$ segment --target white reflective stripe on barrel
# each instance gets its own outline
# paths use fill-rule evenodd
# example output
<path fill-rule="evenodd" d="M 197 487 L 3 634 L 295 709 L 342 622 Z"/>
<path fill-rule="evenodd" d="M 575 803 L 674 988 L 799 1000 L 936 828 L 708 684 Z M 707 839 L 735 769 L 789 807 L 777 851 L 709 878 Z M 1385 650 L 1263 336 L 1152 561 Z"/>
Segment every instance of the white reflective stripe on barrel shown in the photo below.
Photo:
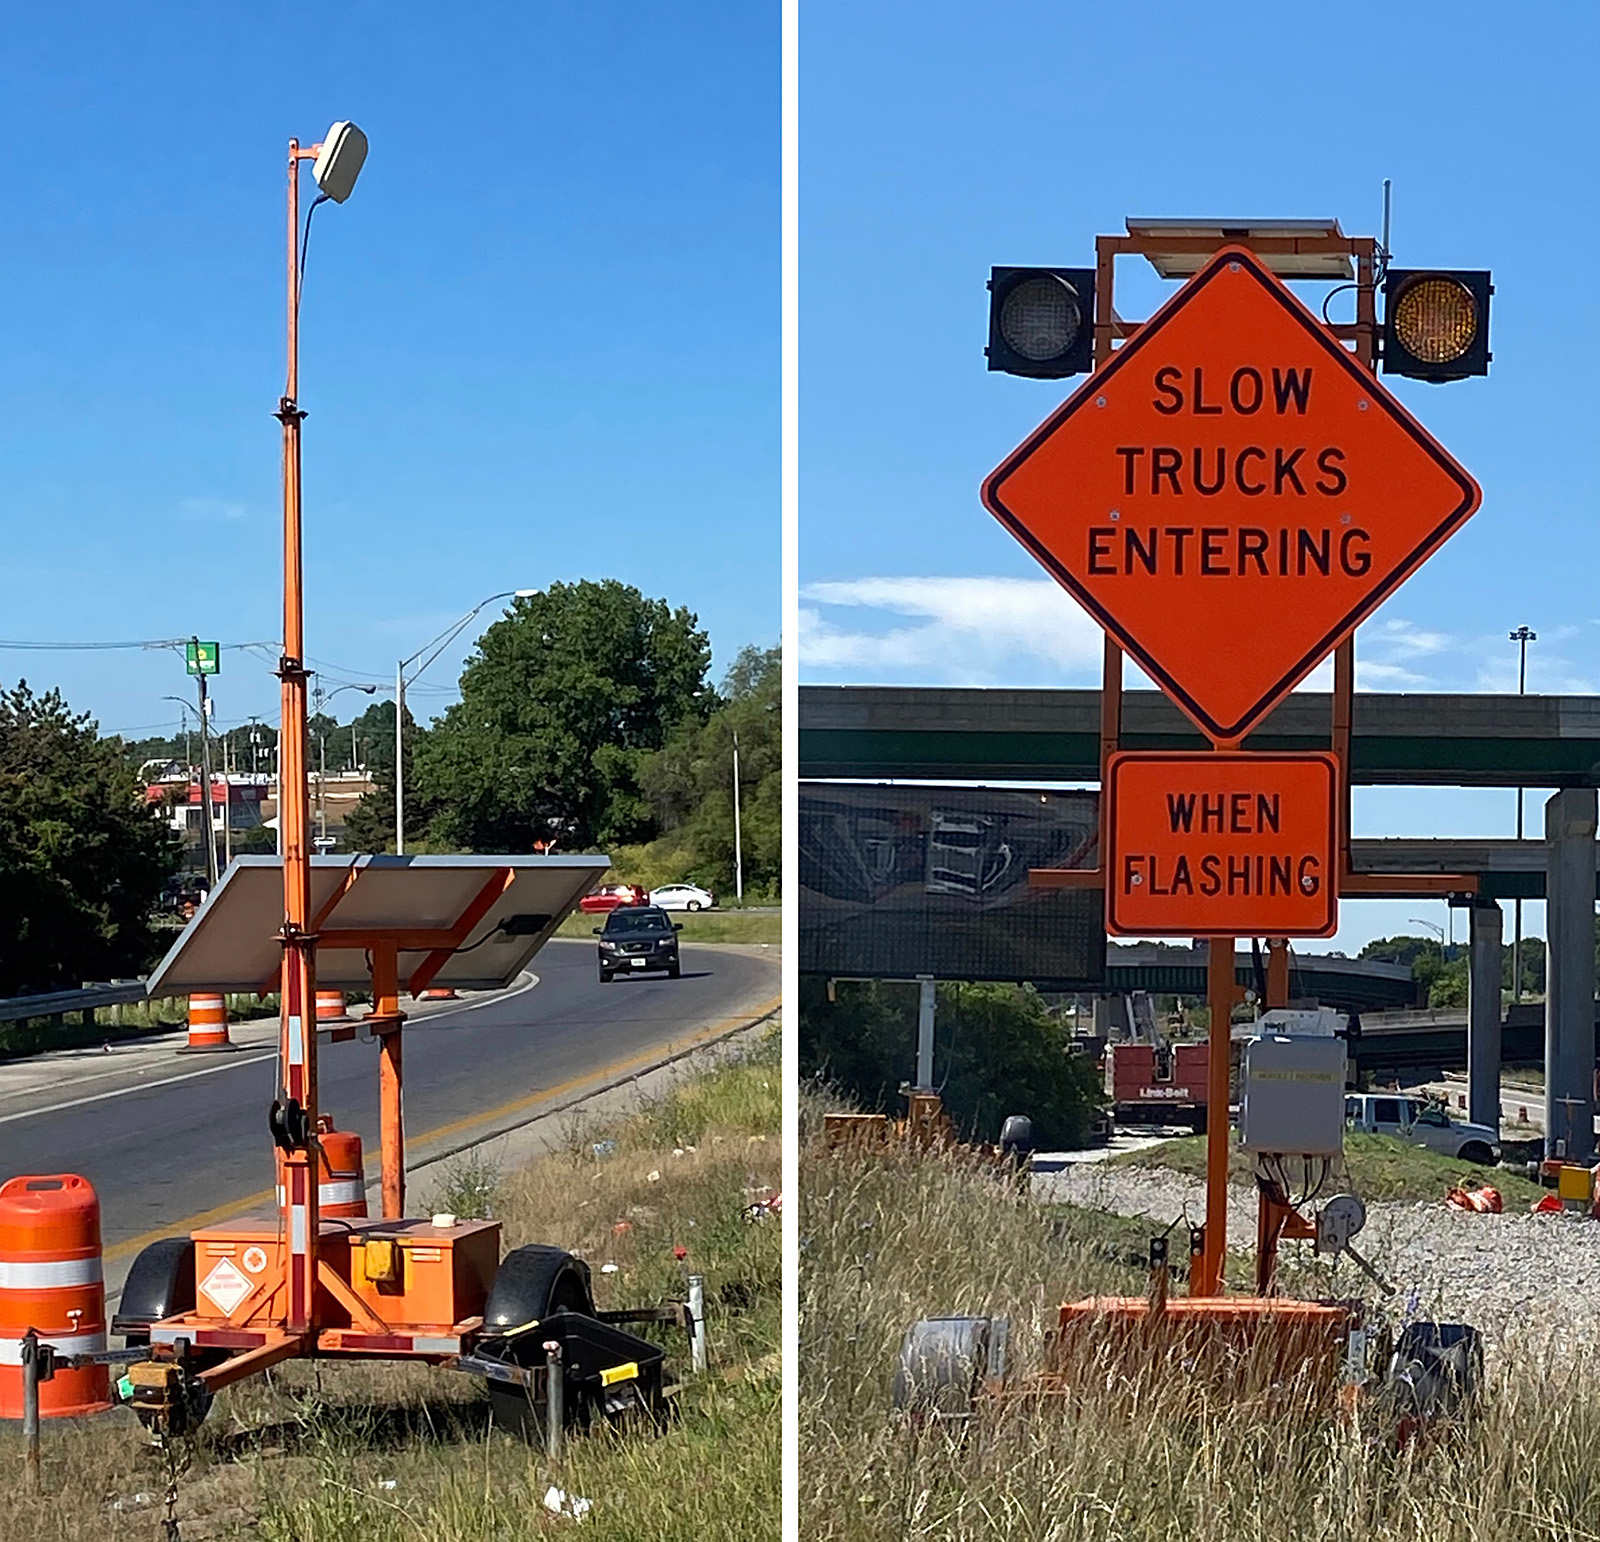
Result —
<path fill-rule="evenodd" d="M 105 1330 L 75 1335 L 40 1335 L 40 1342 L 50 1345 L 61 1355 L 74 1355 L 105 1352 L 107 1345 L 107 1336 Z M 21 1366 L 21 1339 L 0 1339 L 0 1366 Z"/>
<path fill-rule="evenodd" d="M 100 1256 L 54 1261 L 0 1262 L 0 1290 L 44 1289 L 99 1284 L 103 1277 Z"/>
<path fill-rule="evenodd" d="M 320 1205 L 356 1203 L 362 1202 L 365 1197 L 365 1186 L 362 1181 L 355 1180 L 319 1184 L 318 1193 Z"/>

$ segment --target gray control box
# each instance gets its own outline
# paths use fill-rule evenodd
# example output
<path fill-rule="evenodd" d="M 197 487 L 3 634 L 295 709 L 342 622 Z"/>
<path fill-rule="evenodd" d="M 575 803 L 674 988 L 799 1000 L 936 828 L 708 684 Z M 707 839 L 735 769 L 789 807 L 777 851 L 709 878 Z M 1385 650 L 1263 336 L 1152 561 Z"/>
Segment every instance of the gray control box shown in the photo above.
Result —
<path fill-rule="evenodd" d="M 1244 1150 L 1263 1153 L 1333 1156 L 1342 1152 L 1344 1130 L 1345 1042 L 1338 1038 L 1265 1035 L 1248 1041 L 1242 1051 L 1240 1141 Z"/>

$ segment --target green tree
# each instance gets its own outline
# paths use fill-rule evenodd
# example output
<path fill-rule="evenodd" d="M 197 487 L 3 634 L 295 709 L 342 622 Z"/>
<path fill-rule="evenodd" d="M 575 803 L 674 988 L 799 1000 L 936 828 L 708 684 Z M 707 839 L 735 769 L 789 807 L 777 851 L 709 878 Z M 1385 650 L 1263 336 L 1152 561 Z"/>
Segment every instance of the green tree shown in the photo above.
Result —
<path fill-rule="evenodd" d="M 440 844 L 478 850 L 527 851 L 537 842 L 555 839 L 567 851 L 645 839 L 654 833 L 651 809 L 637 782 L 641 764 L 687 718 L 704 716 L 712 704 L 704 690 L 710 648 L 695 616 L 614 580 L 583 580 L 515 600 L 511 614 L 485 631 L 460 680 L 461 700 L 446 711 L 417 746 L 414 775 L 419 794 L 431 807 L 431 837 Z"/>
<path fill-rule="evenodd" d="M 0 996 L 75 987 L 86 980 L 138 973 L 150 965 L 158 948 L 149 922 L 165 880 L 178 868 L 179 844 L 145 797 L 119 738 L 102 739 L 88 716 L 73 714 L 57 691 L 36 698 L 24 682 L 0 695 Z"/>
<path fill-rule="evenodd" d="M 395 703 L 388 701 L 375 704 L 354 720 L 355 740 L 361 760 L 372 774 L 373 790 L 359 801 L 347 822 L 347 841 L 353 851 L 384 852 L 395 845 Z M 422 797 L 415 774 L 418 743 L 427 735 L 407 706 L 405 710 L 403 740 L 406 777 L 405 799 L 408 847 L 424 834 L 435 807 L 433 801 Z M 348 745 L 349 729 L 340 731 Z"/>
<path fill-rule="evenodd" d="M 782 876 L 782 650 L 745 647 L 726 675 L 715 709 L 706 720 L 691 719 L 680 725 L 661 750 L 643 760 L 638 781 L 662 834 L 683 833 L 689 852 L 686 876 L 727 894 L 734 890 L 735 857 L 732 769 L 734 735 L 738 737 L 740 785 L 740 831 L 746 894 L 776 895 Z"/>
<path fill-rule="evenodd" d="M 939 985 L 935 1023 L 935 1071 L 945 1106 L 964 1133 L 993 1141 L 1008 1113 L 1025 1113 L 1033 1120 L 1036 1140 L 1045 1148 L 1069 1149 L 1085 1144 L 1095 1113 L 1105 1104 L 1102 1081 L 1091 1061 L 1072 1052 L 1070 1031 L 1062 1019 L 1051 1016 L 1032 987 L 1001 984 Z M 899 1089 L 914 1070 L 918 988 L 902 982 L 836 982 L 832 1002 L 823 979 L 805 975 L 799 988 L 801 1073 L 822 1078 L 850 1094 L 862 1109 L 903 1113 Z"/>

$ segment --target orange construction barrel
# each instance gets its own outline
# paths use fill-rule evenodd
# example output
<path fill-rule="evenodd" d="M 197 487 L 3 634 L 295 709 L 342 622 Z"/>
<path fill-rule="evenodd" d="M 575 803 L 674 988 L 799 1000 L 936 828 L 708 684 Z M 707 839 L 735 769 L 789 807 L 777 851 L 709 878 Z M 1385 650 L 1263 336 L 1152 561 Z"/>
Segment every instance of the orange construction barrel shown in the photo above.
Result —
<path fill-rule="evenodd" d="M 0 1418 L 20 1419 L 24 1410 L 20 1342 L 30 1327 L 62 1356 L 105 1351 L 106 1323 L 98 1198 L 91 1184 L 79 1175 L 17 1176 L 0 1187 Z M 110 1406 L 109 1367 L 100 1365 L 78 1370 L 58 1368 L 51 1380 L 39 1384 L 40 1412 L 42 1417 L 66 1417 L 102 1411 Z"/>
<path fill-rule="evenodd" d="M 338 990 L 328 990 L 319 988 L 316 992 L 316 1019 L 318 1024 L 343 1023 L 350 1021 L 345 994 Z"/>
<path fill-rule="evenodd" d="M 368 1218 L 362 1142 L 358 1134 L 336 1130 L 331 1115 L 323 1114 L 318 1117 L 318 1141 L 321 1155 L 319 1165 L 318 1206 L 320 1216 L 331 1218 Z M 277 1200 L 280 1206 L 284 1203 L 283 1160 L 280 1152 L 277 1157 L 278 1175 Z"/>
<path fill-rule="evenodd" d="M 188 1019 L 188 1043 L 179 1049 L 178 1053 L 193 1053 L 231 1051 L 237 1048 L 230 1040 L 228 1030 L 228 1014 L 224 996 L 218 993 L 194 993 L 189 996 Z"/>

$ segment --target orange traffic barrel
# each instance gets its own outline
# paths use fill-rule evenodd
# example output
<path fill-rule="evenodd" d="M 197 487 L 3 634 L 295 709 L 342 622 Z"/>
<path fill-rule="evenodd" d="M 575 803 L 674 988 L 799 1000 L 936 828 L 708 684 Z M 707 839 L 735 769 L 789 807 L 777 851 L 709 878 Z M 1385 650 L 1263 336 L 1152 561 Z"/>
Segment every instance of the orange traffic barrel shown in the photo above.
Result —
<path fill-rule="evenodd" d="M 218 993 L 194 993 L 189 996 L 188 1019 L 188 1043 L 179 1049 L 178 1053 L 192 1053 L 230 1051 L 237 1048 L 229 1038 L 227 1009 L 224 997 Z"/>
<path fill-rule="evenodd" d="M 319 988 L 316 992 L 316 1020 L 319 1025 L 331 1023 L 344 1023 L 350 1021 L 345 994 L 338 990 L 328 990 Z"/>
<path fill-rule="evenodd" d="M 331 1218 L 367 1218 L 369 1213 L 367 1204 L 362 1142 L 358 1134 L 336 1130 L 331 1115 L 323 1114 L 318 1117 L 318 1140 L 320 1151 L 318 1195 L 319 1216 Z M 278 1175 L 277 1200 L 280 1206 L 284 1203 L 283 1158 L 280 1152 L 277 1157 Z"/>
<path fill-rule="evenodd" d="M 79 1175 L 17 1176 L 0 1187 L 0 1418 L 19 1419 L 23 1412 L 21 1341 L 30 1327 L 61 1356 L 103 1352 L 107 1347 L 98 1196 L 90 1183 Z M 109 1368 L 103 1364 L 75 1370 L 61 1368 L 39 1387 L 41 1417 L 66 1417 L 102 1411 L 110 1406 Z"/>

